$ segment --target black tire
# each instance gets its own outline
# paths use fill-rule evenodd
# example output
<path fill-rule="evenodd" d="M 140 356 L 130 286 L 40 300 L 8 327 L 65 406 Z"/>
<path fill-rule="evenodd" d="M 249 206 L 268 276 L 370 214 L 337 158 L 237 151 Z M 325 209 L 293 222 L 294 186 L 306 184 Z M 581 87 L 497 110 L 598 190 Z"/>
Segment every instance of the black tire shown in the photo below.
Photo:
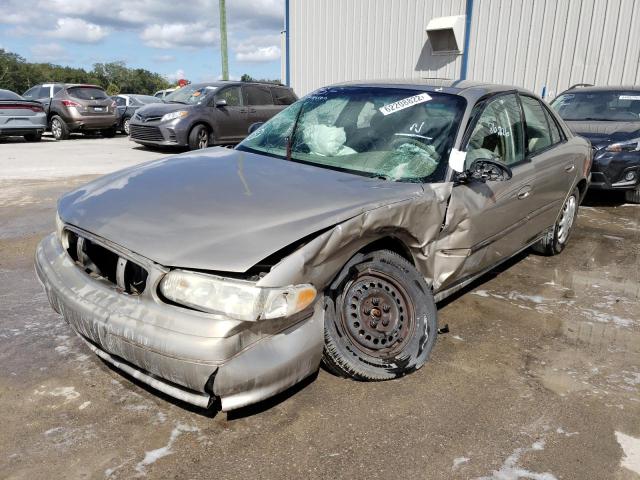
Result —
<path fill-rule="evenodd" d="M 428 359 L 437 338 L 437 311 L 431 291 L 422 276 L 407 260 L 390 251 L 383 250 L 354 256 L 344 267 L 325 295 L 326 302 L 323 361 L 326 368 L 336 375 L 362 381 L 379 381 L 397 378 L 419 369 Z"/>
<path fill-rule="evenodd" d="M 188 145 L 190 150 L 194 150 L 206 148 L 210 145 L 210 135 L 209 131 L 206 126 L 201 124 L 194 126 L 189 135 L 188 141 Z"/>
<path fill-rule="evenodd" d="M 55 140 L 57 141 L 64 140 L 68 139 L 70 134 L 69 129 L 65 121 L 58 115 L 54 115 L 51 119 L 50 126 L 51 124 L 51 131 Z"/>
<path fill-rule="evenodd" d="M 112 138 L 116 136 L 117 131 L 115 127 L 110 127 L 112 128 L 105 129 L 100 132 L 103 137 L 108 138 Z"/>
<path fill-rule="evenodd" d="M 640 204 L 640 185 L 633 190 L 629 190 L 625 191 L 625 201 L 631 203 Z"/>
<path fill-rule="evenodd" d="M 123 133 L 128 136 L 130 133 L 130 118 L 132 117 L 126 117 L 122 122 L 122 130 L 121 128 L 122 133 Z"/>
<path fill-rule="evenodd" d="M 32 134 L 28 134 L 24 135 L 24 137 L 27 142 L 37 142 L 41 141 L 42 134 L 40 133 L 30 133 Z"/>
<path fill-rule="evenodd" d="M 567 244 L 574 225 L 578 213 L 580 198 L 580 191 L 576 188 L 566 200 L 559 215 L 558 219 L 553 227 L 549 229 L 542 239 L 533 245 L 532 249 L 538 253 L 549 256 L 556 255 L 562 252 Z"/>

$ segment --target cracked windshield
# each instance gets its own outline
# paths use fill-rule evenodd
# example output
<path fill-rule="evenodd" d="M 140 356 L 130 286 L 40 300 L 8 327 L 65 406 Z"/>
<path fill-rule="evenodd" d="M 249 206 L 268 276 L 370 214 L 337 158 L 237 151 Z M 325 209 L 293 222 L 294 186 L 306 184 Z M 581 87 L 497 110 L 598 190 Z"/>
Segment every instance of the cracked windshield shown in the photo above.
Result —
<path fill-rule="evenodd" d="M 364 175 L 398 181 L 438 181 L 444 178 L 448 158 L 465 107 L 463 98 L 445 94 L 421 92 L 398 88 L 383 89 L 379 88 L 342 87 L 323 89 L 299 101 L 276 116 L 241 143 L 239 149 Z"/>

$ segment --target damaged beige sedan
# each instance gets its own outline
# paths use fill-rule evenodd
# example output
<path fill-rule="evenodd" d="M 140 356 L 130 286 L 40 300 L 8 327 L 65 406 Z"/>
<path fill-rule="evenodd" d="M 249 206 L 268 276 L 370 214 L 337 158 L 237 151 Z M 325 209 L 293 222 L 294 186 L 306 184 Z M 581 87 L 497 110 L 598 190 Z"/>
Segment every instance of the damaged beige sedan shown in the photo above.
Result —
<path fill-rule="evenodd" d="M 317 371 L 322 361 L 336 375 L 362 380 L 390 380 L 417 370 L 426 362 L 437 338 L 437 302 L 528 247 L 549 255 L 560 253 L 568 241 L 581 199 L 587 189 L 591 156 L 589 143 L 572 135 L 562 120 L 532 93 L 508 87 L 462 82 L 435 86 L 403 83 L 345 84 L 321 89 L 302 99 L 257 129 L 235 149 L 213 148 L 155 161 L 102 177 L 60 198 L 56 230 L 37 247 L 36 269 L 52 305 L 100 358 L 143 382 L 177 399 L 206 408 L 217 402 L 222 410 L 236 409 L 274 395 Z"/>

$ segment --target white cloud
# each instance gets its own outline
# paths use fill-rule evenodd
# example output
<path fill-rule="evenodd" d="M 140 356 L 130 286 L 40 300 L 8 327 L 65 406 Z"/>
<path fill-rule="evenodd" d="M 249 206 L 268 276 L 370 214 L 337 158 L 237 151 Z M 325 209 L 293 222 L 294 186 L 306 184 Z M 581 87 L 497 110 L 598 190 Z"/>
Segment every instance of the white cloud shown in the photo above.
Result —
<path fill-rule="evenodd" d="M 56 43 L 50 43 L 46 44 L 36 44 L 30 47 L 31 55 L 31 59 L 37 62 L 49 63 L 53 63 L 70 60 L 70 56 L 64 47 Z"/>
<path fill-rule="evenodd" d="M 48 32 L 49 36 L 74 42 L 81 43 L 94 43 L 98 42 L 108 35 L 107 29 L 99 25 L 91 23 L 79 18 L 64 17 L 57 20 L 55 30 Z"/>
<path fill-rule="evenodd" d="M 146 45 L 155 48 L 190 47 L 213 46 L 218 43 L 218 34 L 216 29 L 204 23 L 180 23 L 176 24 L 156 24 L 146 27 L 140 35 Z"/>
<path fill-rule="evenodd" d="M 280 59 L 281 53 L 279 44 L 280 38 L 276 35 L 267 35 L 265 36 L 258 36 L 250 37 L 237 45 L 234 49 L 236 53 L 236 60 L 240 62 L 268 62 Z"/>

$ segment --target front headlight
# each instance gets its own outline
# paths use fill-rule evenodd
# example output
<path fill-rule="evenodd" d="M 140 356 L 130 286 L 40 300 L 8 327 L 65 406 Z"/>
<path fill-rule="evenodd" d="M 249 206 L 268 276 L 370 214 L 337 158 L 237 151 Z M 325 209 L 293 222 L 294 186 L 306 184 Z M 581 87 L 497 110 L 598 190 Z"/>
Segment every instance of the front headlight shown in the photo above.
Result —
<path fill-rule="evenodd" d="M 631 140 L 615 143 L 607 146 L 605 150 L 611 152 L 623 152 L 640 151 L 640 138 L 636 138 Z"/>
<path fill-rule="evenodd" d="M 177 111 L 168 113 L 163 115 L 161 119 L 161 122 L 172 120 L 178 118 L 182 118 L 186 117 L 189 113 L 188 111 L 184 110 L 182 111 Z"/>
<path fill-rule="evenodd" d="M 279 288 L 267 288 L 259 287 L 253 282 L 220 277 L 212 275 L 180 270 L 173 270 L 164 276 L 159 287 L 162 295 L 173 302 L 206 312 L 220 314 L 235 319 L 245 321 L 256 321 L 262 319 L 270 319 L 290 316 L 307 308 L 316 299 L 316 289 L 310 284 L 297 285 Z"/>
<path fill-rule="evenodd" d="M 64 230 L 64 224 L 60 217 L 58 212 L 56 212 L 55 221 L 56 235 L 61 244 L 66 251 L 69 247 L 68 239 L 67 235 Z"/>

